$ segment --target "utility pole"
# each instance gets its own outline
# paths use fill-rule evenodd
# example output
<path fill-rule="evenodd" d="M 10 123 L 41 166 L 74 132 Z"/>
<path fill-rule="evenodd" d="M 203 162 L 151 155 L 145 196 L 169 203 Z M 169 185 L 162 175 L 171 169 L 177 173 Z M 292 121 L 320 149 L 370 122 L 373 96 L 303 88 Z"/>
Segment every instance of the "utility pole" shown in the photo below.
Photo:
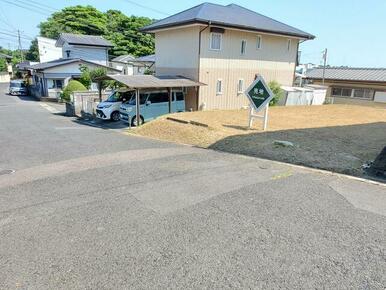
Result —
<path fill-rule="evenodd" d="M 18 48 L 20 52 L 21 60 L 23 63 L 24 59 L 24 55 L 23 53 L 21 41 L 20 30 L 16 31 L 18 32 Z"/>
<path fill-rule="evenodd" d="M 327 47 L 323 52 L 323 59 L 324 61 L 323 70 L 322 83 L 324 86 L 325 82 L 325 72 L 327 60 Z"/>

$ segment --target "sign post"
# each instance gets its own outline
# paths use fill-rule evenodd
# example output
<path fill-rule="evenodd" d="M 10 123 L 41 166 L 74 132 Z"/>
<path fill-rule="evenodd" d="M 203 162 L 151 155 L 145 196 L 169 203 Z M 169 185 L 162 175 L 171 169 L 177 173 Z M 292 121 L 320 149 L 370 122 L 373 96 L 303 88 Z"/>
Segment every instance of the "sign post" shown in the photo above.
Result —
<path fill-rule="evenodd" d="M 255 80 L 245 92 L 245 95 L 249 98 L 250 102 L 249 124 L 249 128 L 251 128 L 253 124 L 253 119 L 257 118 L 259 119 L 263 119 L 263 130 L 267 130 L 268 118 L 268 110 L 270 101 L 273 99 L 274 95 L 263 79 L 262 76 L 258 75 Z M 256 113 L 260 112 L 260 111 L 265 108 L 264 115 L 257 115 Z"/>

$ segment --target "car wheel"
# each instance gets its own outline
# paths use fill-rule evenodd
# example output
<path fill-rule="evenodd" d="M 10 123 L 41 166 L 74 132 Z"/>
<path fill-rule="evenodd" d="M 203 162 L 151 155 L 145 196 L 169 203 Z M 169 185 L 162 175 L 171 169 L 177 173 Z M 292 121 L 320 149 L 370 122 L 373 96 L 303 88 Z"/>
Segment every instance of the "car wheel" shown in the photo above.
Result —
<path fill-rule="evenodd" d="M 120 119 L 120 113 L 117 111 L 116 111 L 112 113 L 111 116 L 111 120 L 115 122 L 119 121 Z"/>
<path fill-rule="evenodd" d="M 134 126 L 132 127 L 136 126 L 136 117 L 135 115 L 132 119 L 131 126 Z M 140 118 L 139 124 L 140 126 L 143 125 L 144 121 L 143 117 L 141 115 Z"/>

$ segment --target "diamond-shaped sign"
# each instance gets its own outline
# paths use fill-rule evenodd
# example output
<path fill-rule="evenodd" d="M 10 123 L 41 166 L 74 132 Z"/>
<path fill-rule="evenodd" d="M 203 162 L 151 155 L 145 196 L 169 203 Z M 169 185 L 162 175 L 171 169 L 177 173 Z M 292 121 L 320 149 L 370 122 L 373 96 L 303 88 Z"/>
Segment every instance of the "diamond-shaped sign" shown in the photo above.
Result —
<path fill-rule="evenodd" d="M 257 112 L 264 108 L 271 101 L 274 96 L 272 92 L 268 86 L 266 84 L 263 78 L 259 75 L 258 75 L 256 79 L 246 91 L 245 93 L 246 95 L 249 99 L 254 110 Z"/>

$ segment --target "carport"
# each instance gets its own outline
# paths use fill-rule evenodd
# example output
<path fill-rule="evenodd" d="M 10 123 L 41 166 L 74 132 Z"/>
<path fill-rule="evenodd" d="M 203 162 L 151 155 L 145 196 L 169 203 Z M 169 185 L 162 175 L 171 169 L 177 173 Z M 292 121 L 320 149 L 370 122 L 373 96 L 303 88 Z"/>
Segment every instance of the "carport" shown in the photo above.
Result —
<path fill-rule="evenodd" d="M 140 116 L 140 90 L 153 89 L 167 89 L 169 97 L 169 113 L 173 112 L 172 111 L 172 104 L 173 88 L 182 88 L 197 87 L 204 86 L 205 84 L 191 80 L 191 79 L 180 76 L 164 76 L 142 75 L 108 75 L 103 78 L 105 80 L 107 79 L 116 81 L 122 84 L 131 89 L 135 90 L 136 96 L 136 116 Z M 138 122 L 139 118 L 136 118 L 137 122 L 136 126 L 139 126 Z M 102 78 L 98 79 L 101 80 Z"/>

